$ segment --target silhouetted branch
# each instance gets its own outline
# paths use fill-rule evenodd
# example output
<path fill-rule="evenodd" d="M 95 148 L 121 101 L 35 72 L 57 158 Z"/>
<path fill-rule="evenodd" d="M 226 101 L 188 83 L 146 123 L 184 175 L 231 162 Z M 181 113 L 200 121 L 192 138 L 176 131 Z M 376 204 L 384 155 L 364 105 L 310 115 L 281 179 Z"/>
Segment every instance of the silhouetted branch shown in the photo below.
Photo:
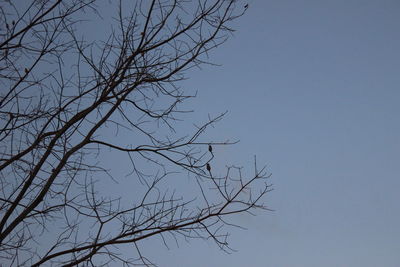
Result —
<path fill-rule="evenodd" d="M 0 260 L 10 266 L 41 265 L 73 266 L 77 265 L 106 266 L 115 260 L 125 265 L 154 265 L 140 250 L 140 242 L 158 235 L 165 245 L 179 239 L 211 239 L 223 250 L 229 251 L 225 227 L 236 226 L 228 221 L 231 215 L 265 208 L 260 199 L 270 190 L 269 175 L 262 169 L 249 178 L 242 177 L 241 168 L 228 167 L 225 175 L 217 176 L 220 169 L 211 162 L 218 156 L 217 147 L 236 143 L 228 141 L 202 141 L 204 132 L 224 116 L 220 115 L 198 126 L 192 135 L 179 135 L 176 127 L 181 115 L 191 111 L 180 109 L 181 102 L 196 96 L 185 93 L 178 85 L 185 77 L 186 71 L 208 63 L 208 52 L 226 41 L 232 30 L 228 23 L 242 15 L 245 9 L 233 0 L 195 1 L 120 1 L 109 5 L 93 0 L 37 0 L 17 2 L 2 1 L 0 7 L 0 124 L 0 181 L 1 185 L 0 208 Z M 108 160 L 113 157 L 129 162 L 126 168 L 128 180 Z M 136 258 L 120 254 L 118 247 L 130 243 L 136 251 Z M 196 188 L 182 190 L 179 179 L 194 179 Z M 109 15 L 112 11 L 116 15 L 113 22 L 101 26 L 102 14 Z M 89 25 L 92 20 L 99 22 L 96 30 Z M 113 187 L 121 186 L 122 191 L 112 192 Z"/>

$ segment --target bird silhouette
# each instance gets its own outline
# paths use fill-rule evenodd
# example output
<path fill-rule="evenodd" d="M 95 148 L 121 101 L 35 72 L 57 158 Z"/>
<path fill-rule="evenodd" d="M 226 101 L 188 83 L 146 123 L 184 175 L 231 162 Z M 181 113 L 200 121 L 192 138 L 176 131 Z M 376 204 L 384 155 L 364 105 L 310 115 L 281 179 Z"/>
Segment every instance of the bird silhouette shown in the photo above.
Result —
<path fill-rule="evenodd" d="M 206 169 L 210 172 L 211 171 L 211 167 L 209 163 L 206 164 Z"/>
<path fill-rule="evenodd" d="M 249 6 L 249 4 L 246 4 L 244 7 L 246 10 Z"/>
<path fill-rule="evenodd" d="M 212 152 L 212 146 L 210 144 L 208 147 L 209 152 L 213 153 Z"/>

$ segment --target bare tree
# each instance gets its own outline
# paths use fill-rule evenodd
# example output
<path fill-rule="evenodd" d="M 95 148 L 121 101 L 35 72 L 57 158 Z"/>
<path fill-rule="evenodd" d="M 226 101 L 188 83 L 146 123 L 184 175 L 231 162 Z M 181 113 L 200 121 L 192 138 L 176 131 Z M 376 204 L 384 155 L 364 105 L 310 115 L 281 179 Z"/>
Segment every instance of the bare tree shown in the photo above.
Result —
<path fill-rule="evenodd" d="M 265 169 L 258 170 L 255 164 L 253 176 L 242 177 L 241 168 L 229 166 L 224 174 L 218 174 L 212 161 L 217 152 L 213 147 L 232 144 L 228 141 L 212 142 L 203 140 L 202 134 L 224 115 L 211 118 L 188 135 L 180 135 L 176 129 L 177 122 L 186 111 L 179 108 L 182 101 L 195 96 L 184 92 L 178 85 L 189 69 L 208 63 L 208 52 L 225 42 L 232 31 L 228 24 L 242 15 L 246 5 L 232 0 L 197 1 L 171 0 L 101 2 L 93 0 L 38 0 L 14 2 L 3 0 L 0 4 L 0 183 L 0 259 L 5 266 L 47 265 L 64 266 L 102 266 L 116 261 L 128 265 L 153 265 L 140 250 L 140 242 L 157 236 L 165 245 L 183 239 L 212 239 L 221 249 L 229 251 L 226 228 L 234 226 L 229 221 L 231 215 L 266 208 L 259 200 L 270 190 Z M 129 161 L 124 176 L 109 164 L 110 156 Z M 182 181 L 192 181 L 195 186 L 188 192 L 181 187 Z M 133 246 L 136 252 L 122 253 L 120 248 L 126 245 Z M 93 33 L 93 21 L 97 22 L 98 28 Z M 114 8 L 114 15 L 111 19 L 103 16 L 112 13 Z M 122 189 L 120 196 L 113 188 Z"/>

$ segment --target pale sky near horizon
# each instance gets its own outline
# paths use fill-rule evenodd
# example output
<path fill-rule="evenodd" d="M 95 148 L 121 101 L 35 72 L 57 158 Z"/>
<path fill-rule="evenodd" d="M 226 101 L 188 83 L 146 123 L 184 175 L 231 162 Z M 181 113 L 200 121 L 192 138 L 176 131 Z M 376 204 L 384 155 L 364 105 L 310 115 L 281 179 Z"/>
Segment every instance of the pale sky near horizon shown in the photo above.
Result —
<path fill-rule="evenodd" d="M 247 13 L 235 23 L 236 33 L 226 44 L 212 53 L 212 62 L 221 63 L 221 67 L 204 67 L 202 71 L 191 72 L 185 86 L 198 88 L 198 97 L 190 103 L 196 111 L 192 120 L 204 120 L 206 116 L 228 110 L 228 115 L 208 136 L 236 138 L 242 142 L 226 150 L 217 150 L 217 154 L 232 162 L 251 169 L 253 155 L 257 155 L 259 162 L 267 165 L 272 174 L 273 191 L 265 198 L 265 202 L 275 212 L 266 212 L 256 217 L 239 216 L 236 220 L 249 230 L 232 230 L 231 246 L 239 251 L 230 255 L 220 252 L 214 244 L 195 241 L 152 253 L 150 247 L 148 253 L 161 266 L 231 266 L 314 267 L 355 266 L 366 267 L 381 266 L 394 267 L 400 265 L 400 176 L 400 49 L 400 1 L 349 0 L 329 1 L 276 1 L 249 1 L 250 6 Z"/>

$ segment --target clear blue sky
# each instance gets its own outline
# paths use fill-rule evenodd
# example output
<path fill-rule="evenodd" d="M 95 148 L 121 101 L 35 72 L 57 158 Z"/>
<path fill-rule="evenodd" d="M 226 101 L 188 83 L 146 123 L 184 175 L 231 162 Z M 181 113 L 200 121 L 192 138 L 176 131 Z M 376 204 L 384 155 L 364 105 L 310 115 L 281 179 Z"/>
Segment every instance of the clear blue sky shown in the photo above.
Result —
<path fill-rule="evenodd" d="M 168 251 L 158 238 L 140 244 L 143 254 L 161 267 L 322 267 L 400 267 L 400 36 L 400 0 L 394 0 L 291 0 L 249 0 L 249 7 L 246 14 L 232 25 L 237 30 L 230 40 L 210 54 L 210 61 L 223 65 L 219 67 L 203 66 L 202 70 L 192 70 L 186 73 L 190 79 L 180 84 L 190 92 L 198 91 L 198 97 L 187 102 L 183 106 L 196 112 L 186 116 L 185 126 L 177 126 L 181 133 L 194 130 L 186 126 L 206 121 L 208 116 L 230 111 L 224 120 L 206 134 L 204 140 L 240 139 L 240 143 L 234 146 L 213 148 L 217 160 L 213 164 L 213 170 L 222 172 L 227 164 L 241 165 L 251 174 L 254 154 L 260 164 L 266 164 L 271 173 L 274 189 L 263 201 L 273 212 L 258 213 L 256 217 L 238 215 L 231 220 L 249 230 L 231 229 L 230 244 L 237 252 L 229 255 L 222 252 L 212 241 L 192 240 L 189 244 L 180 239 L 179 246 L 171 242 Z M 85 35 L 104 37 L 107 30 L 94 22 L 82 26 Z M 118 171 L 129 163 L 129 159 L 112 157 L 109 153 L 108 164 Z M 134 192 L 128 183 L 125 192 L 116 193 L 131 196 Z M 135 249 L 130 246 L 122 250 L 135 256 Z M 185 191 L 185 184 L 176 184 Z M 127 180 L 121 179 L 122 187 Z"/>
<path fill-rule="evenodd" d="M 193 122 L 205 120 L 208 115 L 228 110 L 229 114 L 208 136 L 213 139 L 224 138 L 241 139 L 240 145 L 217 150 L 218 155 L 227 161 L 242 165 L 250 170 L 253 155 L 268 166 L 273 175 L 274 191 L 267 196 L 265 203 L 276 211 L 264 213 L 256 217 L 239 216 L 234 220 L 250 230 L 232 230 L 231 245 L 239 251 L 231 255 L 224 254 L 211 242 L 193 241 L 189 244 L 182 242 L 179 248 L 172 245 L 169 251 L 162 249 L 154 252 L 154 247 L 147 247 L 147 255 L 161 266 L 229 266 L 234 267 L 257 266 L 326 266 L 400 266 L 400 119 L 400 1 L 339 0 L 333 1 L 249 1 L 250 7 L 246 15 L 235 23 L 237 31 L 227 44 L 211 53 L 213 62 L 220 63 L 222 67 L 204 67 L 203 71 L 193 71 L 187 75 L 192 78 L 183 85 L 198 90 L 199 96 L 188 105 L 196 110 Z"/>
<path fill-rule="evenodd" d="M 400 266 L 400 83 L 400 0 L 341 0 L 323 1 L 249 0 L 249 11 L 232 25 L 237 31 L 229 41 L 210 54 L 210 60 L 222 67 L 203 66 L 202 70 L 191 70 L 186 74 L 190 79 L 180 84 L 190 92 L 198 91 L 198 97 L 187 102 L 184 106 L 196 112 L 185 117 L 187 125 L 204 122 L 209 115 L 216 115 L 228 110 L 228 116 L 205 136 L 204 140 L 240 139 L 240 143 L 231 147 L 214 147 L 216 159 L 212 170 L 221 171 L 230 163 L 245 167 L 248 172 L 252 172 L 253 156 L 257 155 L 259 164 L 266 164 L 273 177 L 274 191 L 268 194 L 263 203 L 276 211 L 260 213 L 255 217 L 240 214 L 231 220 L 249 230 L 231 229 L 230 246 L 238 251 L 230 255 L 224 253 L 212 242 L 198 241 L 171 243 L 168 251 L 158 238 L 140 244 L 143 254 L 162 267 L 265 267 L 335 267 L 340 266 L 371 267 L 380 266 L 391 267 Z M 104 29 L 93 22 L 86 25 L 88 35 L 104 37 Z M 110 157 L 108 163 L 117 170 L 129 163 L 128 159 Z M 122 195 L 132 195 L 132 187 L 127 184 L 125 192 L 116 192 Z M 136 253 L 132 246 L 125 249 L 123 253 Z M 193 128 L 178 127 L 182 132 L 192 132 Z M 185 184 L 179 184 L 180 189 L 185 189 Z M 126 179 L 119 182 L 125 187 Z"/>

